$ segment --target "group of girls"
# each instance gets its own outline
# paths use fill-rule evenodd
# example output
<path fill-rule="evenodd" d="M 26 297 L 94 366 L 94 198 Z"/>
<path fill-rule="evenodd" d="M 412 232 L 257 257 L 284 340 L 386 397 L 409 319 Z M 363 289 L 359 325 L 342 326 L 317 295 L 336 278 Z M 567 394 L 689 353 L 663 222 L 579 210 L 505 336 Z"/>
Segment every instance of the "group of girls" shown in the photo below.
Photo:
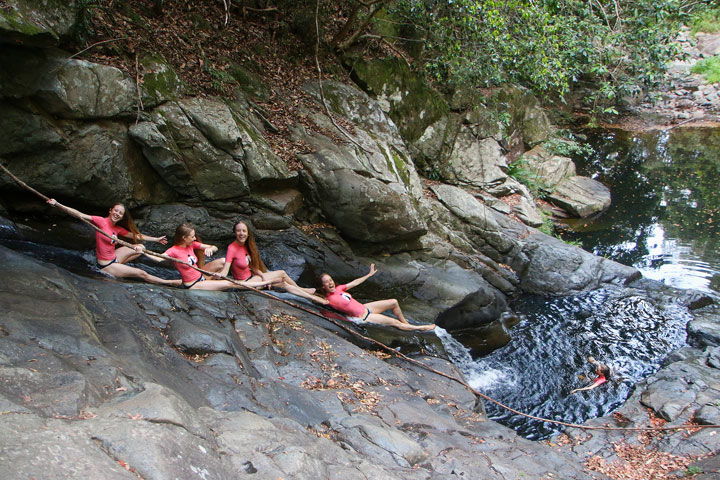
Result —
<path fill-rule="evenodd" d="M 204 259 L 218 252 L 218 247 L 198 241 L 195 230 L 190 224 L 183 224 L 177 227 L 171 247 L 165 251 L 165 255 L 181 261 L 174 264 L 181 276 L 181 280 L 166 280 L 150 274 L 141 269 L 126 264 L 138 258 L 144 251 L 143 241 L 151 241 L 163 244 L 169 243 L 165 236 L 153 237 L 140 233 L 123 204 L 117 203 L 112 206 L 107 217 L 91 216 L 50 199 L 48 203 L 79 219 L 93 224 L 111 237 L 96 231 L 96 248 L 97 266 L 103 272 L 121 278 L 137 278 L 150 283 L 182 287 L 187 289 L 220 291 L 240 286 L 249 288 L 272 287 L 282 288 L 290 293 L 323 305 L 328 305 L 346 315 L 353 321 L 375 323 L 391 326 L 404 330 L 432 330 L 436 325 L 413 325 L 406 320 L 397 301 L 392 299 L 361 304 L 346 291 L 364 282 L 377 271 L 372 264 L 369 273 L 344 285 L 335 285 L 331 276 L 325 273 L 320 278 L 320 296 L 316 295 L 316 288 L 301 288 L 283 270 L 269 271 L 261 260 L 253 234 L 245 222 L 237 222 L 232 229 L 235 239 L 227 248 L 226 256 L 205 264 Z M 121 246 L 116 249 L 116 240 L 119 236 L 133 240 L 133 247 Z M 392 310 L 397 318 L 383 315 L 385 310 Z M 236 282 L 224 279 L 230 273 Z M 148 256 L 159 263 L 163 258 Z M 200 272 L 197 268 L 201 268 L 210 275 Z"/>

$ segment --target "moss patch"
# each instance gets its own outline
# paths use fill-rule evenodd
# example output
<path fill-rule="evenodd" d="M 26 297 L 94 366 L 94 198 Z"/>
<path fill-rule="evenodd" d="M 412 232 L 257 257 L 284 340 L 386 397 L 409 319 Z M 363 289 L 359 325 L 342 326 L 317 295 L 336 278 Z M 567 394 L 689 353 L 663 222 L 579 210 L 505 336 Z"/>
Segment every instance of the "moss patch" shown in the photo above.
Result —
<path fill-rule="evenodd" d="M 346 57 L 342 60 L 350 72 L 352 78 L 361 88 L 374 97 L 383 105 L 389 108 L 389 115 L 398 126 L 404 139 L 409 142 L 417 140 L 423 133 L 427 127 L 449 112 L 448 104 L 440 94 L 429 86 L 422 75 L 412 71 L 404 60 L 393 57 L 383 59 L 367 60 L 356 57 Z"/>

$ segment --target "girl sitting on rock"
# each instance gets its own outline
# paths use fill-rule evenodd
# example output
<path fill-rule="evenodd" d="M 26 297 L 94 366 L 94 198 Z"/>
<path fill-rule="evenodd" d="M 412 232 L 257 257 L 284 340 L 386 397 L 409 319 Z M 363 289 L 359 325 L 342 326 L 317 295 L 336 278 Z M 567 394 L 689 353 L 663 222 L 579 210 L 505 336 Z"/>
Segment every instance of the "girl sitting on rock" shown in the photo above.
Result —
<path fill-rule="evenodd" d="M 70 215 L 79 219 L 93 224 L 112 237 L 124 237 L 132 240 L 135 244 L 133 248 L 122 246 L 116 249 L 116 241 L 107 237 L 96 231 L 96 257 L 97 267 L 103 272 L 119 278 L 138 278 L 147 282 L 162 285 L 180 286 L 180 280 L 166 280 L 150 274 L 141 269 L 129 266 L 125 264 L 138 258 L 145 247 L 139 241 L 151 241 L 163 244 L 167 244 L 166 236 L 156 237 L 140 234 L 125 206 L 121 203 L 115 203 L 110 209 L 107 217 L 91 216 L 69 207 L 64 206 L 52 198 L 47 200 L 47 203 L 64 211 Z"/>
<path fill-rule="evenodd" d="M 211 272 L 218 272 L 222 267 L 224 259 L 217 259 L 204 266 L 205 255 L 209 256 L 218 251 L 218 247 L 202 243 L 197 241 L 194 227 L 189 224 L 181 224 L 175 231 L 173 246 L 166 251 L 165 255 L 169 256 Z M 200 272 L 187 265 L 180 263 L 174 263 L 181 276 L 182 286 L 187 289 L 208 290 L 218 291 L 233 288 L 238 288 L 238 285 L 227 280 L 215 279 L 208 279 Z M 268 282 L 264 280 L 254 280 L 252 281 L 240 281 L 241 286 L 252 287 L 264 287 Z"/>
<path fill-rule="evenodd" d="M 246 223 L 241 221 L 236 224 L 233 229 L 235 240 L 228 246 L 226 256 L 219 275 L 226 276 L 230 271 L 234 279 L 244 281 L 265 281 L 270 286 L 280 287 L 293 294 L 325 305 L 325 300 L 313 294 L 317 291 L 313 288 L 303 288 L 298 286 L 284 270 L 269 271 L 261 259 L 253 233 Z"/>
<path fill-rule="evenodd" d="M 403 330 L 412 331 L 429 331 L 435 328 L 435 324 L 415 325 L 411 324 L 406 320 L 396 299 L 381 300 L 362 304 L 355 299 L 346 291 L 359 285 L 376 273 L 375 265 L 371 264 L 369 273 L 344 285 L 337 285 L 329 274 L 325 273 L 321 275 L 320 280 L 321 290 L 327 301 L 328 305 L 348 316 L 350 320 L 360 323 L 367 322 L 390 326 Z M 383 311 L 392 310 L 398 319 L 384 315 Z"/>

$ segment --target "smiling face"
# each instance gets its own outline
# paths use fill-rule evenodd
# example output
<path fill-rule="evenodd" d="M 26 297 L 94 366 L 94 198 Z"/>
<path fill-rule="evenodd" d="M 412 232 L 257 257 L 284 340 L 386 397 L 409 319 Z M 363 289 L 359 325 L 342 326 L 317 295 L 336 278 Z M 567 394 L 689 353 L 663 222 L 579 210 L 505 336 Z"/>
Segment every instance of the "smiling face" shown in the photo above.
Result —
<path fill-rule="evenodd" d="M 235 225 L 235 234 L 236 240 L 239 244 L 244 245 L 247 240 L 249 234 L 247 225 L 243 222 L 239 222 L 239 223 Z"/>
<path fill-rule="evenodd" d="M 196 239 L 195 233 L 194 229 L 190 231 L 190 232 L 183 236 L 183 241 L 184 246 L 188 246 L 192 244 Z"/>
<path fill-rule="evenodd" d="M 335 283 L 331 276 L 327 274 L 323 274 L 321 277 L 321 285 L 325 293 L 331 293 L 335 291 L 335 287 L 336 287 Z"/>
<path fill-rule="evenodd" d="M 115 224 L 120 221 L 124 217 L 125 213 L 125 207 L 121 204 L 115 204 L 109 211 L 109 217 L 112 223 Z"/>

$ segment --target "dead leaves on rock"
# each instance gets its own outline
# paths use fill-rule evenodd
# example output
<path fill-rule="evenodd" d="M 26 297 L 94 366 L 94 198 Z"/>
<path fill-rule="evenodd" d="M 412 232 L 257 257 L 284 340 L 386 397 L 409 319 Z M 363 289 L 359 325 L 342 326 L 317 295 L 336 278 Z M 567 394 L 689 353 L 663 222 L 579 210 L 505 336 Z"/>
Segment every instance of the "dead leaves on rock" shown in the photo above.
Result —
<path fill-rule="evenodd" d="M 613 450 L 618 459 L 610 462 L 596 455 L 589 458 L 585 464 L 588 469 L 599 472 L 615 480 L 673 480 L 683 478 L 687 478 L 684 473 L 677 472 L 685 472 L 692 463 L 697 460 L 698 456 L 690 456 L 686 457 L 674 455 L 649 448 L 643 444 L 634 444 L 623 440 L 613 444 Z"/>
<path fill-rule="evenodd" d="M 347 373 L 341 371 L 340 367 L 335 361 L 338 354 L 333 350 L 331 345 L 323 340 L 318 343 L 319 349 L 310 353 L 311 358 L 323 372 L 322 377 L 309 376 L 301 383 L 301 387 L 315 391 L 338 390 L 337 397 L 341 402 L 351 405 L 357 405 L 354 410 L 358 412 L 373 412 L 382 400 L 382 395 L 376 392 L 368 390 L 370 386 L 362 380 L 355 380 Z"/>

